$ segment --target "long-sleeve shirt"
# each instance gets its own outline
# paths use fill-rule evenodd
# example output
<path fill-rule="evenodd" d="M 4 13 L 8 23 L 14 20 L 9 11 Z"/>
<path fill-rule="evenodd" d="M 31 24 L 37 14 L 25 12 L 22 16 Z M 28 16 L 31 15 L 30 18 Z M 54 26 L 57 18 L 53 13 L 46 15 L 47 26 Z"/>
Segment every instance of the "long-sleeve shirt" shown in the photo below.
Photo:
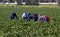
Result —
<path fill-rule="evenodd" d="M 28 14 L 27 13 L 23 13 L 22 16 L 22 18 L 26 17 L 24 18 L 28 17 Z"/>

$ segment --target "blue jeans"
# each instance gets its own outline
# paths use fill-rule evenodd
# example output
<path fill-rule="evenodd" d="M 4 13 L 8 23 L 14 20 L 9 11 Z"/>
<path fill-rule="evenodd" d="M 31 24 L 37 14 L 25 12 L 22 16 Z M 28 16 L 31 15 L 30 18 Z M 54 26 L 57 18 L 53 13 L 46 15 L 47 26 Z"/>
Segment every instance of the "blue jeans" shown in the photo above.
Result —
<path fill-rule="evenodd" d="M 46 21 L 44 22 L 49 22 L 49 18 L 48 18 L 44 20 Z"/>
<path fill-rule="evenodd" d="M 15 19 L 14 16 L 11 16 L 10 18 L 11 20 Z"/>

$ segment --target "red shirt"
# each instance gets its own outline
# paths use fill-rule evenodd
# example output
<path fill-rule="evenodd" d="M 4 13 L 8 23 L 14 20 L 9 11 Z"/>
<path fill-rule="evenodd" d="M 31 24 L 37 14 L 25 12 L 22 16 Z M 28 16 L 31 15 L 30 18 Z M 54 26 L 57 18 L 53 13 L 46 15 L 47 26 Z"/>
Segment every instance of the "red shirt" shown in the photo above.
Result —
<path fill-rule="evenodd" d="M 48 19 L 48 16 L 45 16 L 44 19 Z"/>

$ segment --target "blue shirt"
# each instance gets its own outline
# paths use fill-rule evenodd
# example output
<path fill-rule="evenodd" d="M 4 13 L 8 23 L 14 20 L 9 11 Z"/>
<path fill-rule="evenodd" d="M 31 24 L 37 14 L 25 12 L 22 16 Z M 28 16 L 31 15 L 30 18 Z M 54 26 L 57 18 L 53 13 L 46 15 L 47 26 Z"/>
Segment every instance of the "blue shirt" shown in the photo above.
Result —
<path fill-rule="evenodd" d="M 22 16 L 22 18 L 24 18 L 28 17 L 28 13 L 23 13 Z"/>

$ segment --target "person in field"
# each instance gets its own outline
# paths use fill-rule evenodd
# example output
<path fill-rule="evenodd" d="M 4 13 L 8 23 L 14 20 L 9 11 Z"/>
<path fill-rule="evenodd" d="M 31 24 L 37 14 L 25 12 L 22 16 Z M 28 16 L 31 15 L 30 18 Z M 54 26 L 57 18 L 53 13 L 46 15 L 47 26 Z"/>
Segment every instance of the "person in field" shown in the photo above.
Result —
<path fill-rule="evenodd" d="M 14 12 L 13 11 L 10 15 L 10 19 L 12 20 L 16 20 L 17 18 L 17 14 Z"/>
<path fill-rule="evenodd" d="M 22 14 L 22 19 L 28 19 L 28 12 L 27 14 L 26 12 Z"/>
<path fill-rule="evenodd" d="M 32 19 L 33 21 L 37 21 L 38 19 L 38 14 L 29 14 L 28 20 Z"/>
<path fill-rule="evenodd" d="M 40 17 L 38 14 L 38 20 L 41 21 L 45 22 L 49 22 L 49 17 L 48 16 L 44 16 L 40 15 Z"/>
<path fill-rule="evenodd" d="M 27 13 L 23 13 L 22 15 L 22 19 L 26 19 L 28 22 L 31 18 L 33 21 L 37 21 L 38 19 L 38 15 L 36 14 Z"/>

